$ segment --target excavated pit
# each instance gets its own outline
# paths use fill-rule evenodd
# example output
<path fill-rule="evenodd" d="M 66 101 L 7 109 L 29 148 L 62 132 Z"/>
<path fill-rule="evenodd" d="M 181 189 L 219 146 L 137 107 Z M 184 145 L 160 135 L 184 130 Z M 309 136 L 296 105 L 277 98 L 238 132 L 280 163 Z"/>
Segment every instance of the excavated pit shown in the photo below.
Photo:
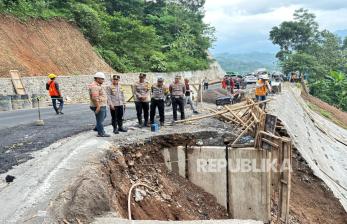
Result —
<path fill-rule="evenodd" d="M 153 187 L 154 191 L 144 187 L 137 187 L 132 191 L 131 206 L 131 216 L 133 220 L 195 220 L 228 219 L 228 213 L 226 208 L 219 204 L 214 196 L 208 193 L 185 178 L 169 170 L 166 166 L 162 151 L 164 149 L 176 148 L 183 145 L 192 146 L 199 144 L 214 145 L 224 145 L 223 139 L 218 132 L 209 131 L 190 134 L 175 134 L 153 137 L 141 142 L 119 147 L 112 147 L 98 166 L 89 167 L 85 174 L 56 200 L 66 201 L 53 209 L 57 219 L 71 223 L 86 222 L 92 222 L 95 217 L 102 216 L 110 212 L 118 218 L 128 218 L 128 196 L 129 190 L 134 183 L 141 182 Z"/>
<path fill-rule="evenodd" d="M 73 184 L 58 197 L 52 207 L 53 215 L 60 223 L 104 223 L 105 218 L 111 217 L 113 221 L 120 219 L 128 220 L 128 196 L 129 190 L 134 183 L 142 182 L 152 187 L 154 191 L 144 187 L 137 187 L 132 191 L 131 204 L 131 216 L 133 220 L 161 220 L 166 221 L 177 220 L 200 220 L 227 219 L 231 220 L 232 214 L 228 214 L 226 207 L 219 202 L 217 198 L 178 173 L 167 168 L 167 161 L 163 155 L 165 150 L 175 149 L 179 146 L 187 146 L 191 148 L 198 145 L 223 147 L 225 138 L 220 132 L 212 131 L 204 131 L 187 134 L 174 134 L 155 136 L 132 144 L 120 146 L 113 146 L 102 160 L 88 165 L 77 180 L 73 180 Z M 294 149 L 293 156 L 293 181 L 290 208 L 290 224 L 303 223 L 345 223 L 346 214 L 336 198 L 320 179 L 314 176 L 312 172 L 298 152 Z M 277 195 L 272 195 L 271 212 L 272 220 L 277 220 L 278 206 L 275 202 Z M 288 136 L 284 129 L 281 136 Z"/>

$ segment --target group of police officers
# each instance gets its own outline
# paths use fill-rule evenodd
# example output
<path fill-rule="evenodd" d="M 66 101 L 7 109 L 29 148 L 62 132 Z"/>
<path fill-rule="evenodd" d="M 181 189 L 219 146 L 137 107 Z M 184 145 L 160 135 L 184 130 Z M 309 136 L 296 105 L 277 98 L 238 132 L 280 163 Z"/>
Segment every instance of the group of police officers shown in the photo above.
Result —
<path fill-rule="evenodd" d="M 148 127 L 155 122 L 154 120 L 157 108 L 158 108 L 160 125 L 163 126 L 165 119 L 165 99 L 167 94 L 170 93 L 173 111 L 173 120 L 177 121 L 177 109 L 179 110 L 181 119 L 185 119 L 185 105 L 189 103 L 194 113 L 198 113 L 195 108 L 192 99 L 192 92 L 189 84 L 189 80 L 185 79 L 184 83 L 181 82 L 181 76 L 177 75 L 173 83 L 167 88 L 164 84 L 163 78 L 158 78 L 157 83 L 152 86 L 146 80 L 146 74 L 140 72 L 139 79 L 133 86 L 133 91 L 138 122 L 139 127 Z M 103 122 L 106 117 L 107 106 L 109 106 L 112 119 L 113 132 L 116 134 L 127 131 L 123 126 L 123 118 L 126 105 L 124 91 L 120 84 L 120 76 L 116 75 L 112 76 L 112 84 L 104 88 L 102 85 L 105 79 L 105 74 L 101 72 L 97 72 L 94 76 L 94 81 L 88 86 L 91 104 L 90 105 L 91 110 L 95 113 L 96 123 L 94 130 L 98 132 L 98 137 L 109 137 L 110 135 L 105 133 Z"/>

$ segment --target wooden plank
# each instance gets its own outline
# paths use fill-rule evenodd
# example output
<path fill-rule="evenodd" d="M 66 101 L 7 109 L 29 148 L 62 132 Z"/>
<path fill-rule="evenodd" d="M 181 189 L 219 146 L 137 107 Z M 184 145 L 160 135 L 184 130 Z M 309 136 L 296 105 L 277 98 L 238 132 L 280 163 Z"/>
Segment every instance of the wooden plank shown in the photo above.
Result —
<path fill-rule="evenodd" d="M 275 116 L 270 114 L 266 114 L 265 121 L 265 131 L 273 134 L 275 133 L 276 124 L 277 120 L 277 116 Z"/>
<path fill-rule="evenodd" d="M 286 162 L 286 164 L 289 165 L 289 169 L 286 169 L 282 170 L 280 183 L 279 202 L 279 210 L 278 219 L 286 223 L 288 223 L 289 219 L 289 204 L 290 200 L 291 182 L 291 153 L 292 149 L 290 141 L 283 141 L 282 147 L 282 151 L 280 156 L 283 162 L 287 161 Z"/>
<path fill-rule="evenodd" d="M 16 92 L 16 94 L 21 95 L 25 95 L 26 93 L 24 86 L 19 73 L 17 70 L 10 70 L 10 74 L 12 81 L 13 84 Z"/>
<path fill-rule="evenodd" d="M 237 119 L 240 123 L 241 124 L 246 127 L 247 127 L 246 123 L 239 117 L 237 115 L 234 111 L 227 106 L 225 104 L 224 108 L 225 108 Z"/>
<path fill-rule="evenodd" d="M 251 124 L 246 127 L 246 129 L 241 132 L 241 133 L 232 144 L 238 143 L 236 142 L 245 134 L 246 134 L 249 129 L 254 123 L 254 122 L 255 121 L 251 122 Z"/>

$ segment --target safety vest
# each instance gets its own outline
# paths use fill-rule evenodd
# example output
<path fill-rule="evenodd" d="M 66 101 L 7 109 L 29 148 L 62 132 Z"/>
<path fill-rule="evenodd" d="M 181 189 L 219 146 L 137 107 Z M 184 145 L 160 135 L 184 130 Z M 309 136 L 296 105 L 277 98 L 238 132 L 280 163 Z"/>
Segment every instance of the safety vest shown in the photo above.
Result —
<path fill-rule="evenodd" d="M 261 85 L 261 84 L 265 84 L 264 85 L 260 87 L 256 87 L 255 91 L 255 95 L 258 96 L 265 96 L 267 92 L 267 81 L 258 80 L 257 83 Z"/>
<path fill-rule="evenodd" d="M 49 95 L 52 96 L 60 96 L 59 91 L 57 89 L 54 81 L 49 81 Z"/>

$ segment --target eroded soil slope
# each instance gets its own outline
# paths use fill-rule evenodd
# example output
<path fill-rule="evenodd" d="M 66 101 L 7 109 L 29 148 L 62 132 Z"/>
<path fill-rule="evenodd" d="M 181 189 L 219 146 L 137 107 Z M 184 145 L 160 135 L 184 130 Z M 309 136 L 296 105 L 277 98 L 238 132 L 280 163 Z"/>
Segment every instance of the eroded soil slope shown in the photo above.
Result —
<path fill-rule="evenodd" d="M 98 71 L 111 72 L 112 68 L 105 63 L 93 50 L 92 46 L 84 37 L 77 27 L 62 20 L 43 21 L 34 19 L 23 22 L 11 17 L 0 15 L 0 77 L 8 77 L 9 70 L 15 69 L 20 71 L 22 76 L 29 76 L 44 75 L 48 73 L 56 73 L 61 75 L 84 74 L 89 74 Z"/>

